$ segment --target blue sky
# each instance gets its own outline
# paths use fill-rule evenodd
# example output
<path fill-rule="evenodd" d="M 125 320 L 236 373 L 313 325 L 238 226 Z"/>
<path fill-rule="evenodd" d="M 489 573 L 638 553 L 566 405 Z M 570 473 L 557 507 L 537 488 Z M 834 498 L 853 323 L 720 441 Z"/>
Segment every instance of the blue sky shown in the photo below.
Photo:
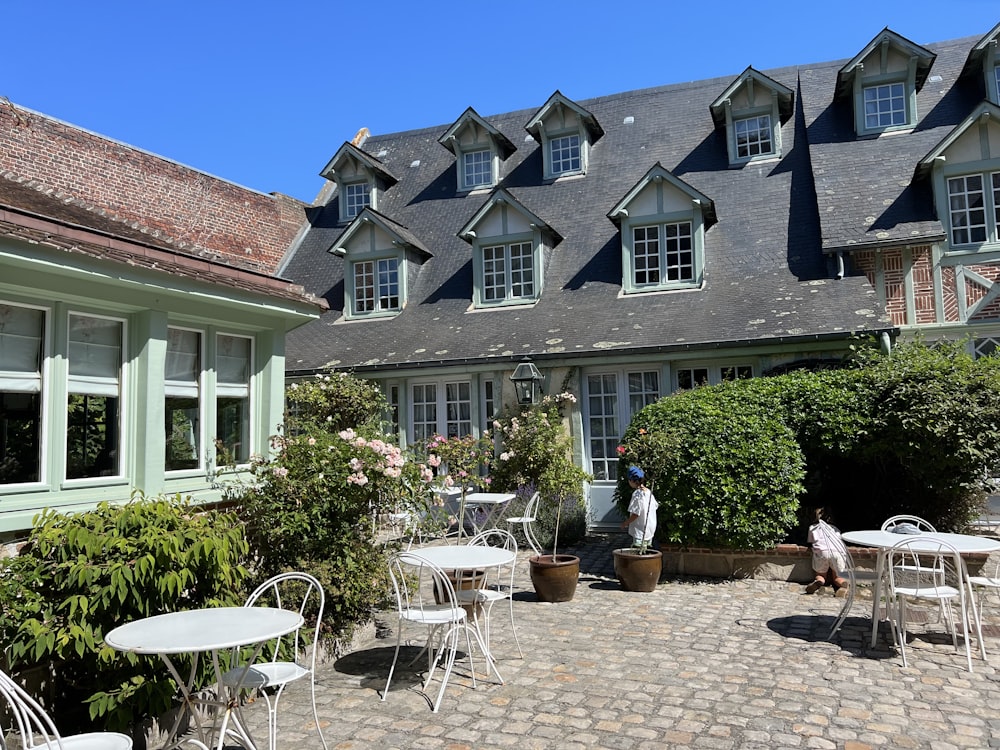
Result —
<path fill-rule="evenodd" d="M 263 192 L 282 192 L 310 203 L 324 184 L 318 173 L 337 149 L 363 126 L 375 134 L 450 124 L 470 105 L 483 116 L 540 106 L 556 88 L 575 101 L 645 87 L 738 74 L 749 65 L 762 69 L 850 58 L 885 26 L 920 44 L 986 34 L 1000 21 L 998 0 L 884 0 L 856 3 L 806 1 L 801 3 L 638 1 L 509 0 L 485 3 L 418 0 L 357 1 L 173 0 L 169 3 L 57 0 L 43 5 L 17 1 L 4 8 L 5 52 L 0 94 L 15 103 Z"/>

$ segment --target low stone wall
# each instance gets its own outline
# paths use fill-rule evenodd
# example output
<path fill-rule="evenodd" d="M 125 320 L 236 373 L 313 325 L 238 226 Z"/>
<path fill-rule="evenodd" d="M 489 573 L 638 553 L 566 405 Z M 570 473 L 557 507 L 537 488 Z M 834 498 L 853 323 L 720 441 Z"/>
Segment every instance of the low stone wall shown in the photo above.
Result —
<path fill-rule="evenodd" d="M 719 578 L 751 578 L 802 583 L 807 583 L 813 579 L 811 564 L 811 551 L 809 547 L 791 544 L 784 544 L 768 550 L 734 550 L 673 546 L 665 545 L 660 548 L 663 554 L 663 574 Z M 855 565 L 858 569 L 875 571 L 877 549 L 851 547 L 850 552 Z M 977 575 L 985 564 L 989 556 L 985 554 L 970 554 L 964 556 L 970 575 Z"/>

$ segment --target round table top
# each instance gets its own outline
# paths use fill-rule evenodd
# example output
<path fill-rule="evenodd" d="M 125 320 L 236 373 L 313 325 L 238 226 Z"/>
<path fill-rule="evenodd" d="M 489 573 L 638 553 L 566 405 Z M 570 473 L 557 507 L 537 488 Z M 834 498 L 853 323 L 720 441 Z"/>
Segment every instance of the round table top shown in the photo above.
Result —
<path fill-rule="evenodd" d="M 514 561 L 515 557 L 514 551 L 502 548 L 478 545 L 441 545 L 410 550 L 409 553 L 425 559 L 443 569 L 471 569 L 484 568 L 506 564 Z"/>
<path fill-rule="evenodd" d="M 136 620 L 117 627 L 105 635 L 105 643 L 118 650 L 146 654 L 173 654 L 203 652 L 259 643 L 294 631 L 304 623 L 303 618 L 298 612 L 270 607 L 217 607 L 169 613 Z"/>
<path fill-rule="evenodd" d="M 878 530 L 862 530 L 841 533 L 841 537 L 846 543 L 855 545 L 887 549 L 905 539 L 927 540 L 929 549 L 934 546 L 934 540 L 944 542 L 955 548 L 960 553 L 989 553 L 1000 550 L 1000 540 L 979 536 L 946 532 L 926 532 L 910 535 Z"/>

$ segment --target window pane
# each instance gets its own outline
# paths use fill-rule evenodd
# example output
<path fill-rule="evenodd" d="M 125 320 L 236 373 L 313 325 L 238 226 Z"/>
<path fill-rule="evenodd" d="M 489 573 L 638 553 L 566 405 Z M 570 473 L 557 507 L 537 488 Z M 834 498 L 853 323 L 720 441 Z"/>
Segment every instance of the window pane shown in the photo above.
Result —
<path fill-rule="evenodd" d="M 986 216 L 984 202 L 983 180 L 981 175 L 967 175 L 948 179 L 949 213 L 952 245 L 957 245 L 986 242 Z"/>
<path fill-rule="evenodd" d="M 1 379 L 8 382 L 14 380 L 23 383 L 16 390 L 28 390 L 36 392 L 40 389 L 40 381 L 42 342 L 44 327 L 44 311 L 36 309 L 4 304 L 0 306 L 0 372 L 15 374 Z"/>
<path fill-rule="evenodd" d="M 905 93 L 903 82 L 882 85 L 866 87 L 863 93 L 865 112 L 865 127 L 871 129 L 906 124 Z"/>
<path fill-rule="evenodd" d="M 169 397 L 165 398 L 165 437 L 166 447 L 165 470 L 169 471 L 198 468 L 200 464 L 200 434 L 199 403 L 198 398 Z"/>
<path fill-rule="evenodd" d="M 36 482 L 40 480 L 40 426 L 41 422 L 40 397 L 39 393 L 19 393 L 1 392 L 0 397 L 0 484 L 9 484 L 27 482 Z"/>
<path fill-rule="evenodd" d="M 399 309 L 399 287 L 398 260 L 393 258 L 379 260 L 377 264 L 378 268 L 378 310 L 394 310 Z"/>
<path fill-rule="evenodd" d="M 219 335 L 217 341 L 217 383 L 232 387 L 242 387 L 248 390 L 250 375 L 250 339 L 243 337 L 224 335 Z"/>
<path fill-rule="evenodd" d="M 665 226 L 665 263 L 668 281 L 689 281 L 694 279 L 694 272 L 691 225 L 688 221 L 676 224 L 669 224 Z"/>
<path fill-rule="evenodd" d="M 736 121 L 735 129 L 738 158 L 749 158 L 754 156 L 770 154 L 774 151 L 773 146 L 770 115 L 760 116 Z"/>
<path fill-rule="evenodd" d="M 492 153 L 488 150 L 482 150 L 463 154 L 464 167 L 463 182 L 464 187 L 469 189 L 481 186 L 489 186 L 493 184 L 492 169 Z"/>
<path fill-rule="evenodd" d="M 633 250 L 634 282 L 636 286 L 660 283 L 659 232 L 658 227 L 653 226 L 649 227 L 633 227 Z"/>
<path fill-rule="evenodd" d="M 518 243 L 510 246 L 510 265 L 511 289 L 510 296 L 516 298 L 531 298 L 534 293 L 534 276 L 533 255 L 531 243 Z"/>
<path fill-rule="evenodd" d="M 589 411 L 588 418 L 589 449 L 591 461 L 591 472 L 596 480 L 613 480 L 617 478 L 617 467 L 618 459 L 616 449 L 619 442 L 619 434 L 617 376 L 613 374 L 602 374 L 587 376 L 587 384 Z"/>
<path fill-rule="evenodd" d="M 361 183 L 354 183 L 345 185 L 344 190 L 344 195 L 345 207 L 344 214 L 346 218 L 352 218 L 358 215 L 363 208 L 369 205 L 370 201 L 370 186 L 366 181 Z"/>
<path fill-rule="evenodd" d="M 375 270 L 374 263 L 370 261 L 364 262 L 355 262 L 354 267 L 355 312 L 361 313 L 374 311 L 375 305 Z"/>
<path fill-rule="evenodd" d="M 503 300 L 506 294 L 505 246 L 483 248 L 483 271 L 484 275 L 483 296 L 484 301 L 496 301 Z"/>
<path fill-rule="evenodd" d="M 216 413 L 217 445 L 227 454 L 226 458 L 237 463 L 246 463 L 249 459 L 250 454 L 249 427 L 249 397 L 217 397 Z"/>
<path fill-rule="evenodd" d="M 197 386 L 200 376 L 201 369 L 200 362 L 200 333 L 196 331 L 190 331 L 168 328 L 168 336 L 165 375 L 165 380 Z"/>
<path fill-rule="evenodd" d="M 122 322 L 118 321 L 80 315 L 69 315 L 69 372 L 71 376 L 81 376 L 85 378 L 105 378 L 117 381 L 121 362 Z"/>
<path fill-rule="evenodd" d="M 550 140 L 550 150 L 552 173 L 556 175 L 581 170 L 580 143 L 580 138 L 578 134 L 556 138 Z"/>
<path fill-rule="evenodd" d="M 120 468 L 118 452 L 119 438 L 118 422 L 119 418 L 119 399 L 106 396 L 74 393 L 68 396 L 66 475 L 68 479 L 120 475 Z"/>

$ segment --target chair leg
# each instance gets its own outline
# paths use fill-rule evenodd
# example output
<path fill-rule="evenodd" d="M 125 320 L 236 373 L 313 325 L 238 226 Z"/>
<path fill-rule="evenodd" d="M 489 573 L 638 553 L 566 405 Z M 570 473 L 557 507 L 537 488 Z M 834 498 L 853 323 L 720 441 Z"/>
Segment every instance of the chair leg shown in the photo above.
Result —
<path fill-rule="evenodd" d="M 397 661 L 401 643 L 401 639 L 402 621 L 400 620 L 397 625 L 397 641 L 393 659 L 387 679 L 385 689 L 383 692 L 381 700 L 385 701 Z"/>
<path fill-rule="evenodd" d="M 318 734 L 319 734 L 324 750 L 328 750 L 327 744 L 322 732 L 316 700 L 315 681 L 315 672 L 310 673 L 311 685 L 311 695 L 314 718 Z"/>
<path fill-rule="evenodd" d="M 515 643 L 518 651 L 519 657 L 523 659 L 523 654 L 519 642 L 514 621 L 513 602 L 512 595 L 508 597 L 511 628 L 515 639 Z"/>

